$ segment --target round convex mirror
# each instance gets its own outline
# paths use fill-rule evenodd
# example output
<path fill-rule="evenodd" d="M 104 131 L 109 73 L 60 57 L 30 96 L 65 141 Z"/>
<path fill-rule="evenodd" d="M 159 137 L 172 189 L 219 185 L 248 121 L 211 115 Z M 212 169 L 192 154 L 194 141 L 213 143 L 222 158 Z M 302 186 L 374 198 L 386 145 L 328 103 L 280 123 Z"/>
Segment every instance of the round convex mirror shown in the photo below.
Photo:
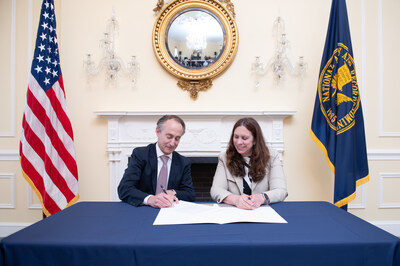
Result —
<path fill-rule="evenodd" d="M 206 10 L 202 9 L 187 9 L 182 12 L 173 18 L 168 26 L 165 40 L 167 49 L 170 56 L 176 63 L 185 68 L 190 69 L 200 69 L 208 67 L 215 63 L 219 58 L 225 47 L 225 33 L 224 28 L 220 21 L 213 14 Z"/>
<path fill-rule="evenodd" d="M 211 87 L 213 79 L 224 72 L 233 61 L 238 48 L 238 31 L 234 20 L 232 3 L 229 10 L 220 1 L 212 0 L 172 0 L 160 10 L 154 25 L 153 32 L 153 48 L 157 59 L 162 66 L 171 74 L 179 78 L 177 85 L 182 89 L 189 92 L 192 99 L 196 99 L 199 91 L 204 91 Z"/>

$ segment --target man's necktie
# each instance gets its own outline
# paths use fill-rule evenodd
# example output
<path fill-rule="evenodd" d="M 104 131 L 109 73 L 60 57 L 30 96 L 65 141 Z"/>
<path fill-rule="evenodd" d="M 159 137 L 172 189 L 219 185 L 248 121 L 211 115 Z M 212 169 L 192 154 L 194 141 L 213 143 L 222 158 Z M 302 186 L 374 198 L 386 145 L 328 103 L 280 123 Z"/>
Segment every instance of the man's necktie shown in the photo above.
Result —
<path fill-rule="evenodd" d="M 167 164 L 169 157 L 165 155 L 163 155 L 160 157 L 163 163 L 157 181 L 156 194 L 163 192 L 163 188 L 162 190 L 161 186 L 165 189 L 167 189 L 167 179 L 168 171 Z"/>

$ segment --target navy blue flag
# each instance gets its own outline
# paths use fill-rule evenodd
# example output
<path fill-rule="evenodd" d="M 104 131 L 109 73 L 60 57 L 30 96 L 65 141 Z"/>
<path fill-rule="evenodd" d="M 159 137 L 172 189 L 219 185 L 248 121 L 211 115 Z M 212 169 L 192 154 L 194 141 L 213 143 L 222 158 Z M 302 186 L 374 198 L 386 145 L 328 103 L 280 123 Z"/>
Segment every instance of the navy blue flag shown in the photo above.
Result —
<path fill-rule="evenodd" d="M 356 187 L 369 181 L 369 175 L 366 144 L 362 109 L 353 56 L 346 4 L 345 0 L 333 0 L 332 3 L 328 30 L 321 64 L 311 129 L 312 138 L 325 154 L 328 164 L 335 175 L 334 196 L 334 204 L 347 210 L 347 204 L 356 197 Z"/>

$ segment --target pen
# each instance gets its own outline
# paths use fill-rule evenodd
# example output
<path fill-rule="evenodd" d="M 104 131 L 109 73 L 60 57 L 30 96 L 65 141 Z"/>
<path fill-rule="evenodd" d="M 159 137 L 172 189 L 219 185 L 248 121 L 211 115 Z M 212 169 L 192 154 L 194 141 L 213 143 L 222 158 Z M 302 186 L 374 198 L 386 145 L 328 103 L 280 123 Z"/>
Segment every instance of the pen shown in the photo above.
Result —
<path fill-rule="evenodd" d="M 160 185 L 161 188 L 164 193 L 167 194 L 167 192 L 163 186 L 164 185 Z"/>
<path fill-rule="evenodd" d="M 160 185 L 161 188 L 164 193 L 168 195 L 167 192 L 163 186 L 164 185 Z M 175 198 L 173 201 L 176 202 Z"/>

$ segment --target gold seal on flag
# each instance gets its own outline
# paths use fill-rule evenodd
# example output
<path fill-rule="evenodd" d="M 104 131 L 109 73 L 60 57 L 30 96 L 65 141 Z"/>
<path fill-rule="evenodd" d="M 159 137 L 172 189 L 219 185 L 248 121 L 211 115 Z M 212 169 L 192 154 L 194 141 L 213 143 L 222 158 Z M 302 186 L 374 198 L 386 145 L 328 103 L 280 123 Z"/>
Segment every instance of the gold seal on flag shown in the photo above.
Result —
<path fill-rule="evenodd" d="M 329 126 L 339 134 L 344 132 L 354 126 L 355 120 L 355 115 L 359 107 L 360 100 L 360 96 L 357 81 L 354 60 L 348 49 L 348 47 L 339 42 L 336 48 L 327 62 L 319 77 L 318 88 L 318 93 L 321 111 L 324 115 Z"/>

